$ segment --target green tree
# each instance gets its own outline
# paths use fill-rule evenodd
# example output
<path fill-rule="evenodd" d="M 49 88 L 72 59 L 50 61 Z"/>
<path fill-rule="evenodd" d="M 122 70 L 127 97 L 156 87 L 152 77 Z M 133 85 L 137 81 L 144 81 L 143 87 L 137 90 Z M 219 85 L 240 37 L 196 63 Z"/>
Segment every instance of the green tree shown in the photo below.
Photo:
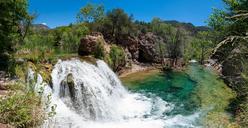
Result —
<path fill-rule="evenodd" d="M 76 24 L 68 26 L 59 27 L 53 30 L 52 32 L 55 40 L 54 39 L 55 46 L 57 46 L 58 47 L 60 52 L 70 53 L 74 53 L 77 52 L 77 49 L 79 45 L 80 41 L 81 38 L 85 36 L 89 32 L 88 28 L 85 24 L 81 23 L 77 24 Z"/>
<path fill-rule="evenodd" d="M 168 27 L 166 25 L 168 24 L 163 23 L 163 21 L 159 18 L 153 18 L 152 23 L 151 21 L 152 31 L 153 33 L 160 36 L 165 36 L 166 34 L 165 35 L 166 31 L 166 28 L 164 27 Z"/>
<path fill-rule="evenodd" d="M 27 12 L 27 0 L 1 0 L 0 3 L 0 9 L 1 7 L 0 16 L 0 58 L 1 68 L 5 69 L 4 67 L 8 65 L 8 59 L 9 57 L 5 55 L 12 52 L 13 52 L 15 44 L 19 41 L 22 34 L 21 33 L 21 21 L 25 20 L 29 16 Z"/>
<path fill-rule="evenodd" d="M 206 31 L 201 31 L 203 32 L 199 32 L 194 40 L 192 41 L 191 46 L 193 47 L 194 51 L 194 57 L 198 57 L 196 58 L 199 59 L 201 64 L 203 64 L 205 59 L 206 59 L 207 55 L 208 57 L 210 53 L 214 46 L 209 36 L 210 32 Z"/>
<path fill-rule="evenodd" d="M 81 8 L 79 13 L 77 15 L 77 21 L 80 22 L 96 22 L 101 21 L 104 17 L 104 6 L 102 5 L 87 4 L 87 5 Z"/>
<path fill-rule="evenodd" d="M 127 16 L 129 15 L 125 13 L 124 10 L 117 8 L 118 9 L 113 9 L 113 10 L 107 13 L 107 18 L 105 24 L 106 27 L 110 29 L 111 36 L 115 39 L 113 40 L 118 43 L 124 34 L 125 35 L 129 35 L 131 31 L 130 28 L 131 30 L 132 22 L 132 16 Z M 109 23 L 106 23 L 107 22 Z"/>
<path fill-rule="evenodd" d="M 174 28 L 171 26 L 169 26 L 166 31 L 167 31 L 167 39 L 166 41 L 168 56 L 170 58 L 171 62 L 170 66 L 173 67 L 175 67 L 177 65 L 178 59 L 183 57 L 183 52 L 185 37 L 184 31 L 182 29 L 178 28 Z"/>

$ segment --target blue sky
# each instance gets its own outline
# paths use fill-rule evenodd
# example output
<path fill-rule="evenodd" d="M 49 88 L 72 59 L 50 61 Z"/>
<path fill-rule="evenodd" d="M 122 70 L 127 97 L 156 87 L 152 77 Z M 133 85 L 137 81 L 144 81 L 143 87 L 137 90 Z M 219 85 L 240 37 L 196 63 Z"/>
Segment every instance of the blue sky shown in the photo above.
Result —
<path fill-rule="evenodd" d="M 165 20 L 177 20 L 183 22 L 190 22 L 197 26 L 206 25 L 205 22 L 212 11 L 212 8 L 223 8 L 222 0 L 29 0 L 29 12 L 38 14 L 38 16 L 34 23 L 46 23 L 49 27 L 53 28 L 57 26 L 67 25 L 76 21 L 76 15 L 79 11 L 81 7 L 88 3 L 96 3 L 103 4 L 106 10 L 110 10 L 114 8 L 122 8 L 129 14 L 133 14 L 135 19 L 145 21 L 150 21 L 154 17 L 158 17 Z"/>

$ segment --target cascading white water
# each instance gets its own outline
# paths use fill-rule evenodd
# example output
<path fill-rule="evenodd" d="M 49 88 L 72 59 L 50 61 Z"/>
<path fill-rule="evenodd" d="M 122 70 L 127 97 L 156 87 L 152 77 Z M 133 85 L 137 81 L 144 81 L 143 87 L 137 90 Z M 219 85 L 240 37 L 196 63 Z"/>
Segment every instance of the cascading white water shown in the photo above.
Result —
<path fill-rule="evenodd" d="M 199 115 L 199 113 L 186 117 L 180 115 L 173 117 L 166 117 L 163 113 L 171 111 L 174 105 L 168 103 L 157 97 L 149 98 L 141 94 L 128 92 L 122 85 L 119 79 L 103 61 L 98 60 L 95 65 L 80 61 L 76 59 L 64 61 L 59 60 L 51 74 L 52 78 L 52 104 L 57 104 L 56 112 L 57 114 L 52 119 L 45 123 L 43 127 L 68 128 L 70 127 L 75 128 L 160 128 L 177 126 L 188 127 L 193 127 L 192 123 Z M 51 92 L 50 88 L 45 90 Z"/>

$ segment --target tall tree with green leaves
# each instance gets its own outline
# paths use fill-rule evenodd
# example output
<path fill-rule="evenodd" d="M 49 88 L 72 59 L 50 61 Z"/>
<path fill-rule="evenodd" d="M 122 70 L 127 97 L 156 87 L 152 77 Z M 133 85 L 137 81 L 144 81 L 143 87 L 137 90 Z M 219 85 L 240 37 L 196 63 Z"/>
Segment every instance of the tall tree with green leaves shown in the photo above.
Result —
<path fill-rule="evenodd" d="M 171 65 L 169 66 L 174 67 L 177 65 L 178 59 L 183 57 L 183 50 L 184 46 L 183 44 L 185 40 L 185 36 L 184 31 L 179 28 L 174 28 L 170 26 L 167 29 L 167 41 L 166 45 L 168 53 L 168 57 L 169 57 L 171 61 Z"/>
<path fill-rule="evenodd" d="M 120 39 L 122 35 L 126 35 L 130 34 L 130 30 L 132 23 L 132 16 L 128 16 L 128 14 L 124 12 L 124 10 L 117 8 L 112 10 L 107 13 L 107 18 L 108 20 L 106 21 L 111 23 L 109 24 L 108 24 L 110 28 L 111 34 L 114 39 L 116 42 L 117 44 L 120 40 L 118 39 Z"/>
<path fill-rule="evenodd" d="M 206 31 L 203 31 L 198 33 L 196 38 L 192 41 L 192 46 L 195 50 L 195 54 L 198 59 L 199 59 L 201 64 L 204 64 L 204 61 L 209 54 L 211 53 L 212 48 L 213 46 L 214 48 L 213 43 L 210 37 L 210 32 Z"/>
<path fill-rule="evenodd" d="M 98 22 L 102 20 L 103 20 L 104 16 L 105 16 L 104 11 L 104 6 L 102 5 L 97 5 L 88 3 L 87 5 L 81 8 L 79 13 L 77 15 L 77 21 L 80 22 Z"/>
<path fill-rule="evenodd" d="M 2 65 L 6 65 L 8 60 L 8 54 L 14 51 L 14 46 L 19 40 L 20 42 L 21 32 L 21 21 L 25 20 L 29 16 L 27 11 L 27 7 L 28 5 L 27 0 L 1 0 L 0 3 L 0 9 L 1 7 L 0 16 L 0 59 L 1 67 L 5 67 Z M 7 57 L 6 55 L 7 53 Z"/>

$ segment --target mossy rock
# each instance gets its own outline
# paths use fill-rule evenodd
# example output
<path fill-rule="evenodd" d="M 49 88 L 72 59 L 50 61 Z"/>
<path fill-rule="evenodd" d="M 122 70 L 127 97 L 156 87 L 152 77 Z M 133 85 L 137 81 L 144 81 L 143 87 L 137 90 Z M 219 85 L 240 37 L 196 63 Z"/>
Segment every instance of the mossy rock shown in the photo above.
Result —
<path fill-rule="evenodd" d="M 75 98 L 75 84 L 73 79 L 73 75 L 72 74 L 68 74 L 65 79 L 66 80 L 64 80 L 59 84 L 61 85 L 60 90 L 60 97 L 64 97 L 66 96 L 66 92 L 69 91 L 70 96 L 73 101 Z"/>
<path fill-rule="evenodd" d="M 74 84 L 73 75 L 71 73 L 67 75 L 67 82 L 68 86 L 74 86 Z"/>
<path fill-rule="evenodd" d="M 96 63 L 97 59 L 95 57 L 91 56 L 81 56 L 79 57 L 80 61 L 84 61 L 94 65 L 96 65 Z"/>

